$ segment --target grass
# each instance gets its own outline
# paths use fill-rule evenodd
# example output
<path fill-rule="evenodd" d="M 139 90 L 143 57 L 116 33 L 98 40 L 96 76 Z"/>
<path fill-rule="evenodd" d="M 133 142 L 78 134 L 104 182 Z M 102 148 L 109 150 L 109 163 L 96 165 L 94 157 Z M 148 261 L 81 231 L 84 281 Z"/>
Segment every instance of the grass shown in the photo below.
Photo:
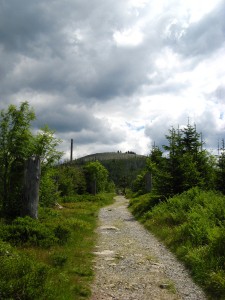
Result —
<path fill-rule="evenodd" d="M 20 220 L 14 225 L 6 225 L 2 222 L 0 226 L 0 299 L 31 299 L 80 300 L 87 299 L 91 294 L 90 285 L 94 276 L 93 271 L 93 250 L 96 240 L 95 230 L 97 225 L 97 218 L 100 207 L 113 203 L 113 194 L 103 194 L 94 196 L 75 197 L 73 203 L 71 197 L 69 203 L 63 203 L 64 208 L 60 210 L 48 209 L 41 209 L 39 213 L 39 220 L 34 222 L 27 219 L 24 225 L 24 220 Z M 13 243 L 13 236 L 17 236 L 18 242 L 23 235 L 24 242 Z M 37 243 L 37 235 L 39 235 L 39 239 Z M 32 227 L 28 224 L 32 222 Z M 49 234 L 50 240 L 47 239 Z M 14 226 L 13 229 L 9 226 Z"/>
<path fill-rule="evenodd" d="M 225 197 L 213 191 L 203 191 L 197 188 L 194 188 L 184 193 L 176 196 L 168 200 L 156 204 L 150 194 L 136 198 L 131 201 L 130 207 L 134 214 L 142 223 L 165 243 L 190 270 L 193 278 L 206 292 L 209 298 L 215 300 L 225 300 Z"/>

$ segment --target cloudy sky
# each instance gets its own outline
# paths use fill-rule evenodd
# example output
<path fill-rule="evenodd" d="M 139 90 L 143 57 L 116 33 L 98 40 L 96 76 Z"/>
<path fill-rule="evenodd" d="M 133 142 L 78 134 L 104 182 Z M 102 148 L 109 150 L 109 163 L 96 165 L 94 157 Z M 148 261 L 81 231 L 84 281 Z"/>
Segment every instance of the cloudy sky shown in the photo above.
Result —
<path fill-rule="evenodd" d="M 40 127 L 47 123 L 63 141 L 61 147 L 69 159 L 70 139 L 74 139 L 74 158 L 93 153 L 109 151 L 134 151 L 140 154 L 148 154 L 154 142 L 159 146 L 163 144 L 169 128 L 186 125 L 189 117 L 191 124 L 196 123 L 198 132 L 202 131 L 207 148 L 212 149 L 217 147 L 218 139 L 225 138 L 225 0 L 44 0 L 0 0 L 0 109 L 6 109 L 10 103 L 16 105 L 25 100 L 35 109 L 37 120 L 34 126 Z"/>

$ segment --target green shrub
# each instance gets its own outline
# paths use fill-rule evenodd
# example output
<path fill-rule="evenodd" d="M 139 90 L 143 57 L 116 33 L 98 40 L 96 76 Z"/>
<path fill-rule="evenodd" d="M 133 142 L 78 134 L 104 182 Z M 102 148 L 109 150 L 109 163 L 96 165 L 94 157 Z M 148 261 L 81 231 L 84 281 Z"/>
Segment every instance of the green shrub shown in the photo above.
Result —
<path fill-rule="evenodd" d="M 46 281 L 48 277 L 49 271 L 48 267 L 44 264 L 38 263 L 33 260 L 28 256 L 20 253 L 15 250 L 9 245 L 1 241 L 0 242 L 0 251 L 1 255 L 0 264 L 0 299 L 22 299 L 26 300 L 41 299 L 50 299 L 50 290 L 46 286 Z"/>
<path fill-rule="evenodd" d="M 53 266 L 56 267 L 60 267 L 64 266 L 68 259 L 68 257 L 63 253 L 53 253 L 50 258 L 51 261 Z"/>
<path fill-rule="evenodd" d="M 58 243 L 62 245 L 63 244 L 65 244 L 68 240 L 71 234 L 71 230 L 64 224 L 58 224 L 54 229 L 54 234 L 57 239 L 58 239 Z"/>
<path fill-rule="evenodd" d="M 131 208 L 134 215 L 138 217 L 142 216 L 146 213 L 152 210 L 152 208 L 156 205 L 161 201 L 160 196 L 159 196 L 152 194 L 149 193 L 141 196 L 137 198 L 132 199 L 129 205 Z"/>
<path fill-rule="evenodd" d="M 65 244 L 71 235 L 71 231 L 72 225 L 69 224 L 70 221 L 66 220 L 62 223 L 58 223 L 59 219 L 55 222 L 53 221 L 45 224 L 40 222 L 39 220 L 35 220 L 29 217 L 23 218 L 18 218 L 13 221 L 11 225 L 2 225 L 0 228 L 0 238 L 4 241 L 10 242 L 13 245 L 19 246 L 20 245 L 33 246 L 37 246 L 45 248 L 48 248 L 56 244 Z"/>
<path fill-rule="evenodd" d="M 52 168 L 49 168 L 43 173 L 41 177 L 40 188 L 40 197 L 39 195 L 40 201 L 40 205 L 43 207 L 52 207 L 56 204 L 55 203 L 59 202 L 60 198 L 60 193 L 57 189 L 57 186 L 55 178 L 57 176 L 56 169 Z"/>
<path fill-rule="evenodd" d="M 2 225 L 0 231 L 0 238 L 5 241 L 9 242 L 14 245 L 29 245 L 45 247 L 49 247 L 57 243 L 58 239 L 51 230 L 51 229 L 46 226 L 38 221 L 33 219 L 29 217 L 21 218 L 19 217 L 13 221 L 11 225 Z"/>
<path fill-rule="evenodd" d="M 218 299 L 222 300 L 225 299 L 225 271 L 223 270 L 217 270 L 219 271 L 214 271 L 210 273 L 207 277 L 207 289 L 214 297 L 214 299 Z M 216 297 L 218 298 L 215 298 Z"/>

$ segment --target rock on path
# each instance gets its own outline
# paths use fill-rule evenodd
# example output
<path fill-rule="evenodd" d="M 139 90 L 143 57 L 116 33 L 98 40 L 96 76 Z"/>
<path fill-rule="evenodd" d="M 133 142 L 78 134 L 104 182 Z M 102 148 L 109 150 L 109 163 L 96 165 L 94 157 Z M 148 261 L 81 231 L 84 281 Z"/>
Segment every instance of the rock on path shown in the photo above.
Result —
<path fill-rule="evenodd" d="M 143 228 L 133 217 L 127 208 L 128 200 L 121 196 L 117 196 L 113 205 L 101 209 L 99 216 L 99 225 L 98 232 L 99 236 L 98 243 L 95 250 L 95 279 L 92 288 L 92 295 L 91 300 L 174 300 L 180 299 L 189 300 L 205 300 L 206 298 L 203 292 L 193 283 L 183 265 L 178 262 L 174 257 L 153 235 Z"/>

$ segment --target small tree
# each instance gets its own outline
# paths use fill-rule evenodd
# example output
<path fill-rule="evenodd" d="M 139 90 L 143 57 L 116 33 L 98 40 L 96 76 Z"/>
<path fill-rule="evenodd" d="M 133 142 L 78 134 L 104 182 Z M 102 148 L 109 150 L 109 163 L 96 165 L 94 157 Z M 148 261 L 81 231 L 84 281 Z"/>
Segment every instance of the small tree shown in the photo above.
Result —
<path fill-rule="evenodd" d="M 19 110 L 15 105 L 10 105 L 7 111 L 2 110 L 0 114 L 0 200 L 2 207 L 3 214 L 12 217 L 18 215 L 21 208 L 21 201 L 17 200 L 22 198 L 23 186 L 23 182 L 24 162 L 32 155 L 33 149 L 33 137 L 30 128 L 30 123 L 35 117 L 33 110 L 29 107 L 28 103 L 26 101 L 20 105 Z"/>
<path fill-rule="evenodd" d="M 40 205 L 43 207 L 51 207 L 53 206 L 59 201 L 60 197 L 60 191 L 58 190 L 58 186 L 57 182 L 58 174 L 57 170 L 58 169 L 49 167 L 41 174 L 40 187 L 39 193 Z"/>
<path fill-rule="evenodd" d="M 43 172 L 49 167 L 51 167 L 55 165 L 63 155 L 63 152 L 58 151 L 57 148 L 61 142 L 61 140 L 55 137 L 55 131 L 50 129 L 47 124 L 45 126 L 40 129 L 37 134 L 34 138 L 34 153 L 41 158 L 42 172 Z"/>
<path fill-rule="evenodd" d="M 61 157 L 63 153 L 57 150 L 57 146 L 61 143 L 61 140 L 55 137 L 55 131 L 51 130 L 46 124 L 44 127 L 40 129 L 34 139 L 34 147 L 35 155 L 39 156 L 41 160 L 41 170 L 40 193 L 40 204 L 45 207 L 52 206 L 59 200 L 60 193 L 58 190 L 58 184 L 56 179 L 58 176 L 57 171 L 54 167 Z"/>
<path fill-rule="evenodd" d="M 201 140 L 201 135 L 196 131 L 196 127 L 189 124 L 184 129 L 180 130 L 178 127 L 177 131 L 173 128 L 169 130 L 169 134 L 165 136 L 169 144 L 163 146 L 165 151 L 164 155 L 157 149 L 152 152 L 149 158 L 148 167 L 153 173 L 153 186 L 157 193 L 169 197 L 189 189 L 195 186 L 199 186 L 203 188 L 212 188 L 214 184 L 215 175 L 214 166 L 214 161 L 211 156 L 207 151 L 202 149 L 203 143 Z"/>
<path fill-rule="evenodd" d="M 78 194 L 83 194 L 86 190 L 86 181 L 83 169 L 80 167 L 76 165 L 71 165 L 67 164 L 69 165 L 63 165 L 59 166 L 56 170 L 57 174 L 57 178 L 59 191 L 60 191 L 62 196 L 72 196 Z"/>
<path fill-rule="evenodd" d="M 95 194 L 102 191 L 106 191 L 105 190 L 107 186 L 108 178 L 108 172 L 106 168 L 98 161 L 93 161 L 95 162 L 90 162 L 86 164 L 84 168 L 85 170 L 87 180 L 87 184 L 88 192 Z"/>
<path fill-rule="evenodd" d="M 54 132 L 45 127 L 36 135 L 38 136 L 33 135 L 30 129 L 31 123 L 35 118 L 34 110 L 29 107 L 28 102 L 22 102 L 18 109 L 15 105 L 10 105 L 7 110 L 2 110 L 0 113 L 0 200 L 1 210 L 4 216 L 13 218 L 21 214 L 24 215 L 24 208 L 22 205 L 24 197 L 24 173 L 25 163 L 31 156 L 40 157 L 42 160 L 43 170 L 54 163 L 62 153 L 56 150 L 56 147 L 60 141 L 54 137 Z M 26 188 L 30 185 L 26 183 Z"/>

